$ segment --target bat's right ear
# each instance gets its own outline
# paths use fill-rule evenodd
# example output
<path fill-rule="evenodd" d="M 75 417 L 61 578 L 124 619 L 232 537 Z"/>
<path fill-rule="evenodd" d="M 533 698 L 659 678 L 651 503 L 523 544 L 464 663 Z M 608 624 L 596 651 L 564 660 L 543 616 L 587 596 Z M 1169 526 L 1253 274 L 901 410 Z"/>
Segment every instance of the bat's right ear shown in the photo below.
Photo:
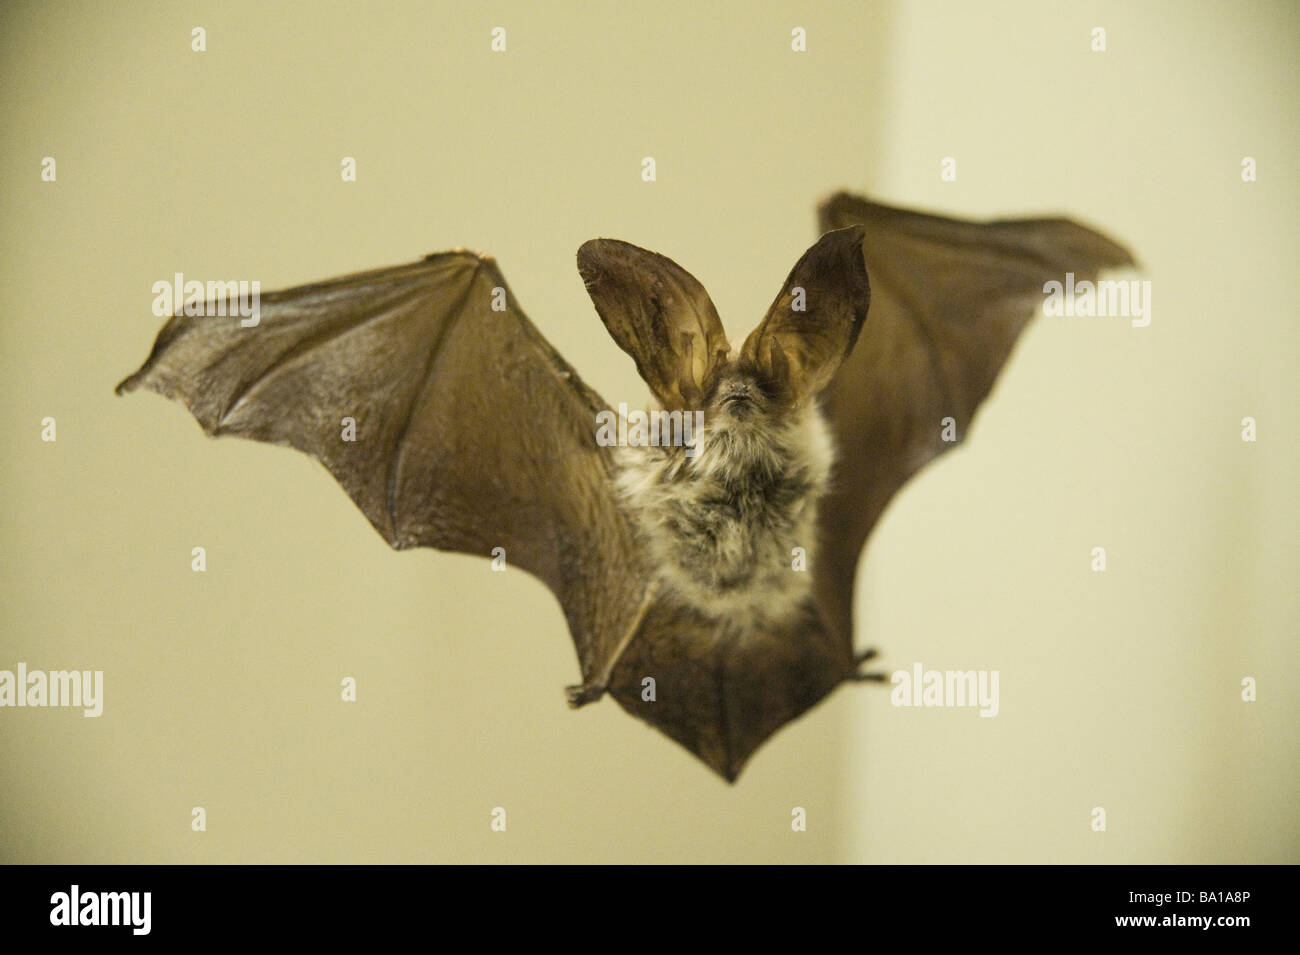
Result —
<path fill-rule="evenodd" d="M 740 364 L 791 403 L 799 404 L 823 390 L 854 346 L 866 316 L 870 301 L 870 289 L 862 248 L 864 227 L 856 225 L 826 233 L 798 261 L 761 324 L 749 335 L 741 349 Z"/>
<path fill-rule="evenodd" d="M 666 410 L 698 409 L 717 369 L 727 359 L 728 343 L 716 309 L 699 281 L 669 258 L 618 240 L 596 239 L 584 243 L 577 252 L 578 268 L 599 315 L 617 344 L 635 359 L 637 370 Z"/>

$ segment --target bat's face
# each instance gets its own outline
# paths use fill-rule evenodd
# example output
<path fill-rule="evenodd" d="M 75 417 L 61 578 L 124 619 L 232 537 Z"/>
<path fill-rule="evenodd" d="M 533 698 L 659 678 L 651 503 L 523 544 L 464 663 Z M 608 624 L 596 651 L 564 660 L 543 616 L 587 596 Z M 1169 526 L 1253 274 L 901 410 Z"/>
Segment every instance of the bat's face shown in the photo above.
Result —
<path fill-rule="evenodd" d="M 755 373 L 745 371 L 733 364 L 716 376 L 704 398 L 703 409 L 706 421 L 715 426 L 732 427 L 767 424 L 789 409 Z"/>

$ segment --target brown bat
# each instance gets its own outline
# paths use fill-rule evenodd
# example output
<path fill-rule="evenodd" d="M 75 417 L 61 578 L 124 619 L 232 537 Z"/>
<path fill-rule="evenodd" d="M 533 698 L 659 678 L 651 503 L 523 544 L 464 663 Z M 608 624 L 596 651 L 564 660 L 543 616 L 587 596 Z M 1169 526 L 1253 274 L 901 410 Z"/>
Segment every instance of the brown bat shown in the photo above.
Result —
<path fill-rule="evenodd" d="M 730 343 L 703 285 L 672 260 L 623 242 L 597 238 L 578 249 L 578 267 L 607 331 L 632 358 L 653 396 L 652 413 L 610 427 L 612 412 L 523 315 L 493 259 L 463 250 L 263 296 L 254 328 L 235 316 L 179 315 L 165 323 L 145 364 L 117 387 L 119 394 L 143 386 L 184 403 L 210 436 L 230 434 L 294 447 L 320 460 L 394 549 L 424 546 L 506 559 L 541 579 L 560 601 L 575 645 L 583 682 L 567 690 L 574 707 L 610 694 L 626 711 L 662 730 L 731 782 L 762 742 L 842 683 L 879 677 L 863 669 L 875 652 L 853 650 L 852 602 L 857 562 L 866 538 L 895 492 L 926 463 L 961 440 L 1025 325 L 1043 301 L 1045 282 L 1133 263 L 1127 251 L 1096 232 L 1063 218 L 970 222 L 919 214 L 840 193 L 819 208 L 823 236 L 799 259 L 761 323 L 743 342 Z M 340 425 L 345 416 L 356 423 L 351 441 Z"/>

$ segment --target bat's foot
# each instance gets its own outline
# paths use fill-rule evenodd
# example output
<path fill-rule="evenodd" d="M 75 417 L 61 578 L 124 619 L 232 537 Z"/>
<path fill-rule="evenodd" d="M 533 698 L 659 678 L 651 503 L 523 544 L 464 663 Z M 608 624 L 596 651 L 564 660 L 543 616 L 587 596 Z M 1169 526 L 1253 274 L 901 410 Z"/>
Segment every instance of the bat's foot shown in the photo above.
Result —
<path fill-rule="evenodd" d="M 874 648 L 868 648 L 854 655 L 854 660 L 856 669 L 847 679 L 856 682 L 889 682 L 891 677 L 888 672 L 875 670 L 865 671 L 861 669 L 863 665 L 879 656 L 879 652 Z"/>
<path fill-rule="evenodd" d="M 565 688 L 565 692 L 568 704 L 570 708 L 576 709 L 600 699 L 607 692 L 607 687 L 599 684 L 582 684 L 580 685 L 571 685 Z"/>

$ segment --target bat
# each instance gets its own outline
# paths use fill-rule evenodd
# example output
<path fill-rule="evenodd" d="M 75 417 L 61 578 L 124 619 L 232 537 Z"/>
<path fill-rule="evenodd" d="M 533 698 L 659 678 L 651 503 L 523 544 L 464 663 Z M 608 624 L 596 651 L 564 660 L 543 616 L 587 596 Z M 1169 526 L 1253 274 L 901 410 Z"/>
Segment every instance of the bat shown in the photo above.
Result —
<path fill-rule="evenodd" d="M 731 783 L 764 740 L 845 683 L 882 678 L 867 668 L 876 651 L 855 649 L 851 606 L 858 558 L 884 507 L 913 474 L 962 439 L 1051 280 L 1134 264 L 1124 247 L 1063 217 L 972 222 L 904 210 L 841 193 L 819 206 L 821 237 L 795 264 L 764 318 L 744 340 L 730 340 L 700 281 L 665 256 L 611 238 L 588 241 L 577 252 L 577 266 L 601 321 L 650 389 L 649 408 L 610 425 L 613 412 L 525 317 L 492 257 L 462 250 L 265 295 L 254 328 L 234 316 L 177 314 L 164 324 L 144 365 L 116 387 L 119 394 L 143 387 L 184 403 L 209 436 L 232 435 L 293 447 L 321 461 L 392 548 L 429 547 L 483 556 L 498 553 L 547 584 L 566 616 L 582 678 L 565 692 L 574 708 L 611 695 L 621 707 L 678 742 Z M 339 428 L 345 417 L 356 423 L 351 440 Z"/>

